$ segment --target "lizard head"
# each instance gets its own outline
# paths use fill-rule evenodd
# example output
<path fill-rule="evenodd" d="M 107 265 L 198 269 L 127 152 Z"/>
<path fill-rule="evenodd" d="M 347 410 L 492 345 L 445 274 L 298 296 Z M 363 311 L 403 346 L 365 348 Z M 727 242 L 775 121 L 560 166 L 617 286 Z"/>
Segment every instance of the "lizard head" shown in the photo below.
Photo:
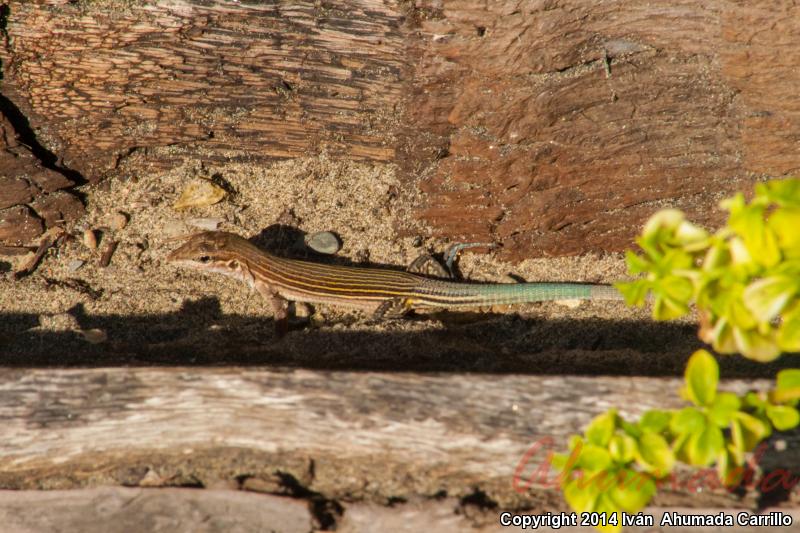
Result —
<path fill-rule="evenodd" d="M 218 231 L 210 231 L 196 234 L 191 237 L 182 245 L 167 256 L 168 261 L 175 264 L 202 270 L 221 273 L 245 280 L 250 277 L 246 258 L 254 251 L 259 251 L 253 244 L 236 234 Z"/>

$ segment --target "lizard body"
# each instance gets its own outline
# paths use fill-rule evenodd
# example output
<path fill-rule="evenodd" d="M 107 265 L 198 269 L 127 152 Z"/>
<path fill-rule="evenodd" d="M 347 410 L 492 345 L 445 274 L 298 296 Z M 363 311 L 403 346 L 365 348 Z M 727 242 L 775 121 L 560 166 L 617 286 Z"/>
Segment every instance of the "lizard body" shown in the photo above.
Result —
<path fill-rule="evenodd" d="M 609 285 L 574 283 L 481 283 L 459 282 L 432 278 L 408 272 L 388 269 L 331 265 L 278 257 L 263 250 L 236 234 L 216 231 L 197 234 L 169 255 L 168 261 L 206 271 L 221 273 L 243 281 L 272 301 L 277 316 L 285 306 L 286 301 L 332 304 L 375 312 L 379 316 L 398 316 L 412 309 L 437 307 L 487 306 L 555 300 L 622 300 L 621 295 Z"/>

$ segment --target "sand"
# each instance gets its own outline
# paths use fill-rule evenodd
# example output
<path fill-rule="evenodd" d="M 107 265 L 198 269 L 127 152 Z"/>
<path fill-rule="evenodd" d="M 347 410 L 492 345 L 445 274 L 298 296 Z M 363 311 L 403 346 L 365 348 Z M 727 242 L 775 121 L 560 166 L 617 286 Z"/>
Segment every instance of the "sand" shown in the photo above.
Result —
<path fill-rule="evenodd" d="M 576 306 L 547 302 L 476 312 L 427 314 L 403 320 L 375 321 L 362 313 L 324 305 L 313 306 L 311 318 L 295 322 L 285 339 L 275 338 L 270 305 L 235 279 L 179 268 L 166 262 L 164 257 L 197 228 L 190 224 L 191 219 L 222 219 L 218 229 L 235 232 L 284 255 L 322 261 L 402 267 L 424 252 L 440 253 L 451 243 L 431 237 L 429 229 L 414 221 L 414 207 L 421 204 L 414 184 L 402 181 L 394 165 L 336 161 L 324 155 L 266 165 L 185 163 L 166 172 L 149 170 L 145 153 L 127 158 L 118 178 L 83 188 L 89 215 L 66 230 L 73 238 L 50 251 L 33 274 L 15 282 L 7 272 L 0 281 L 1 347 L 11 365 L 194 364 L 260 364 L 331 368 L 613 374 L 680 374 L 684 360 L 697 346 L 692 319 L 670 324 L 653 324 L 646 309 L 630 309 L 620 302 L 583 302 Z M 467 250 L 460 256 L 459 269 L 464 279 L 501 282 L 523 280 L 607 283 L 626 278 L 623 256 L 616 254 L 526 260 L 516 265 L 499 261 L 490 250 Z M 172 206 L 188 183 L 199 178 L 216 180 L 230 192 L 216 205 L 178 211 Z M 303 234 L 329 230 L 339 235 L 344 246 L 335 257 L 318 256 L 303 246 Z M 107 268 L 98 265 L 105 245 L 112 240 L 120 242 Z M 95 229 L 100 239 L 96 251 L 85 246 L 82 235 L 86 229 Z M 112 229 L 115 214 L 124 213 L 129 222 L 123 229 Z M 4 258 L 17 270 L 28 257 Z"/>

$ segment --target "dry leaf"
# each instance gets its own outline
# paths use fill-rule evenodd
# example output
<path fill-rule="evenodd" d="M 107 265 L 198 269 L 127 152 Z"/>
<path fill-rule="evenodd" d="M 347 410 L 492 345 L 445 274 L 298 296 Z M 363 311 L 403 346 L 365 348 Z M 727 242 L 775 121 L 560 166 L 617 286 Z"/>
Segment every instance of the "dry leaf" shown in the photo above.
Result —
<path fill-rule="evenodd" d="M 186 186 L 181 195 L 173 207 L 178 210 L 185 209 L 191 207 L 202 207 L 215 204 L 222 200 L 226 194 L 225 190 L 212 182 L 204 179 L 195 179 Z"/>

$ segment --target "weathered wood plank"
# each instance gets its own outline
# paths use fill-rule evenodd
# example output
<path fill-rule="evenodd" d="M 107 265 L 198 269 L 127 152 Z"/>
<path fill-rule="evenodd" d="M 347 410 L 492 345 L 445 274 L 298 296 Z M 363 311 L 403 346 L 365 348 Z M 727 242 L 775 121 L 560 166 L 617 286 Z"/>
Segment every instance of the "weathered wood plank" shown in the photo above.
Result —
<path fill-rule="evenodd" d="M 162 1 L 134 7 L 112 2 L 97 4 L 65 1 L 46 6 L 35 2 L 10 2 L 10 41 L 2 60 L 12 83 L 5 85 L 40 128 L 41 134 L 62 148 L 59 152 L 65 163 L 95 181 L 133 149 L 164 146 L 187 147 L 182 157 L 192 157 L 202 145 L 206 160 L 221 161 L 296 157 L 311 151 L 326 150 L 335 156 L 386 161 L 394 155 L 380 117 L 401 98 L 399 76 L 403 63 L 399 12 L 379 0 L 354 0 L 345 7 L 323 2 L 240 3 L 224 1 Z M 161 162 L 168 168 L 176 155 Z"/>
<path fill-rule="evenodd" d="M 0 373 L 0 417 L 3 421 L 0 443 L 0 488 L 60 488 L 104 484 L 153 486 L 176 485 L 213 485 L 223 481 L 266 492 L 287 491 L 287 481 L 333 499 L 348 498 L 378 501 L 441 494 L 462 498 L 479 492 L 503 507 L 562 507 L 559 492 L 539 479 L 527 492 L 524 484 L 513 484 L 513 474 L 525 452 L 538 442 L 542 448 L 522 474 L 529 477 L 549 446 L 562 449 L 569 434 L 580 431 L 595 414 L 616 405 L 624 416 L 632 416 L 647 408 L 676 406 L 679 380 L 481 375 L 434 375 L 260 370 L 251 368 L 201 369 L 108 368 L 87 370 L 5 370 Z M 727 492 L 707 486 L 700 498 L 678 482 L 661 496 L 670 504 L 732 506 L 733 502 Z M 783 466 L 797 464 L 797 447 L 793 445 L 777 459 Z M 766 385 L 765 381 L 724 383 L 726 388 L 739 391 Z"/>
<path fill-rule="evenodd" d="M 475 505 L 448 498 L 395 502 L 390 506 L 345 501 L 343 514 L 324 526 L 315 520 L 309 508 L 313 507 L 307 499 L 223 490 L 164 489 L 152 490 L 138 488 L 104 487 L 103 488 L 65 491 L 0 491 L 0 519 L 6 532 L 48 533 L 54 530 L 93 533 L 140 531 L 155 533 L 211 533 L 235 531 L 268 531 L 272 533 L 305 533 L 312 530 L 336 531 L 340 533 L 406 532 L 451 533 L 501 533 L 509 530 L 498 523 L 502 509 L 482 509 Z M 664 513 L 717 515 L 721 513 L 733 516 L 747 509 L 713 508 L 649 508 L 646 512 L 658 525 Z M 794 525 L 778 529 L 786 533 L 800 531 L 800 509 L 768 508 L 761 513 L 780 512 L 792 518 Z M 756 526 L 696 528 L 705 533 L 753 533 L 766 530 Z M 657 527 L 627 527 L 626 532 L 668 533 L 677 530 L 675 526 Z M 591 528 L 564 526 L 557 529 L 540 526 L 537 531 L 569 533 L 595 531 Z M 680 528 L 679 531 L 695 531 L 695 528 Z M 534 509 L 525 514 L 541 514 Z"/>
<path fill-rule="evenodd" d="M 137 488 L 105 487 L 99 489 L 64 491 L 0 491 L 0 522 L 5 533 L 42 533 L 55 531 L 91 533 L 146 531 L 153 533 L 213 533 L 255 531 L 268 531 L 278 533 L 309 533 L 315 524 L 304 500 L 227 490 L 210 490 L 172 489 L 150 490 Z"/>
<path fill-rule="evenodd" d="M 501 242 L 505 259 L 623 249 L 646 217 L 661 206 L 681 207 L 702 224 L 717 224 L 723 215 L 709 207 L 736 189 L 746 189 L 763 175 L 785 176 L 800 171 L 800 111 L 793 96 L 799 83 L 800 15 L 799 7 L 788 1 L 673 0 L 661 6 L 645 0 L 590 3 L 573 0 L 558 3 L 456 0 L 447 3 L 355 0 L 339 5 L 301 0 L 267 4 L 190 0 L 162 0 L 132 7 L 129 3 L 56 0 L 8 3 L 7 41 L 1 51 L 4 68 L 3 90 L 25 113 L 44 142 L 91 181 L 111 173 L 131 152 L 143 153 L 142 171 L 156 172 L 195 158 L 221 166 L 230 160 L 260 162 L 324 152 L 336 157 L 401 164 L 409 189 L 426 193 L 409 211 L 431 226 L 431 234 L 464 240 Z"/>

